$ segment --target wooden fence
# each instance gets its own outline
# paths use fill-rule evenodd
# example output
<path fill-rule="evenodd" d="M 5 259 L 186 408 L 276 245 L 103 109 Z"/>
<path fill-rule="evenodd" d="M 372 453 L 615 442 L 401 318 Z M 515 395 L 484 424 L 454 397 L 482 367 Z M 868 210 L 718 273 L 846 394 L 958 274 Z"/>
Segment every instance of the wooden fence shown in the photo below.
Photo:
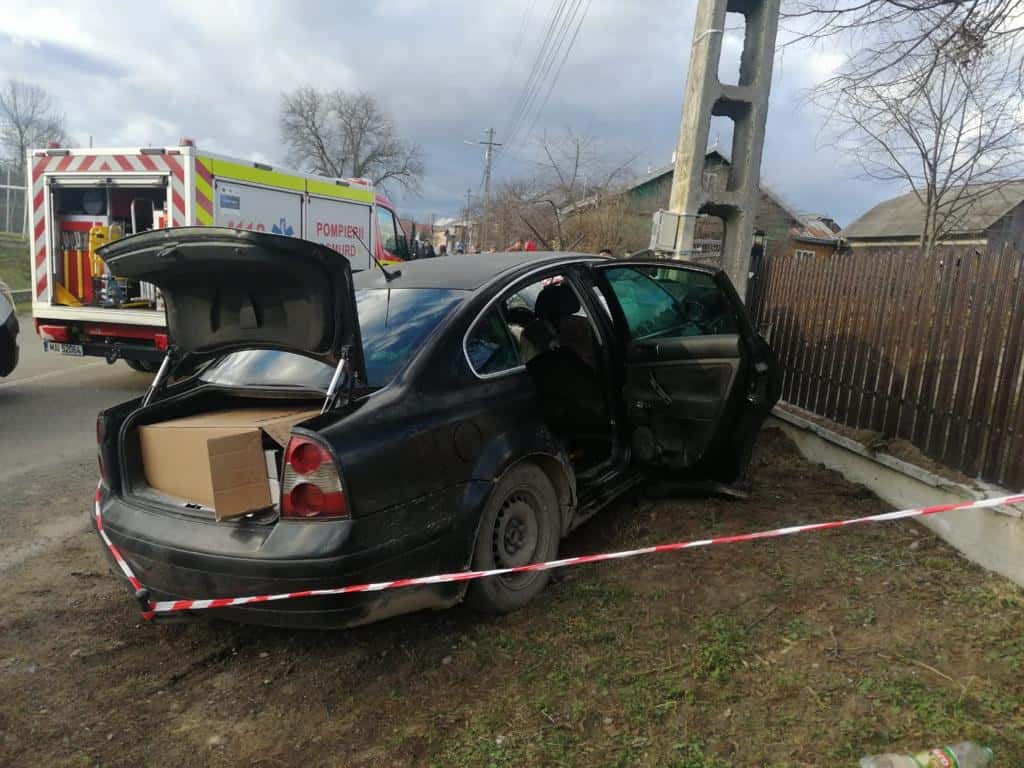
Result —
<path fill-rule="evenodd" d="M 1019 238 L 1005 238 L 986 247 L 961 245 L 940 248 L 928 259 L 916 248 L 859 248 L 823 259 L 796 259 L 792 255 L 764 257 L 750 305 L 758 326 L 768 333 L 785 372 L 783 400 L 847 426 L 879 432 L 882 438 L 907 439 L 935 460 L 969 475 L 1015 489 L 1024 488 L 1024 248 Z"/>

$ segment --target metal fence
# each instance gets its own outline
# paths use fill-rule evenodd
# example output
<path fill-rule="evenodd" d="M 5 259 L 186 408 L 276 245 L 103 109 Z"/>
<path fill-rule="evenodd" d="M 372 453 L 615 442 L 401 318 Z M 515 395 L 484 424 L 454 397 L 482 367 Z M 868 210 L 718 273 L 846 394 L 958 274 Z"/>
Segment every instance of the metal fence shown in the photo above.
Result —
<path fill-rule="evenodd" d="M 940 248 L 929 258 L 916 248 L 861 248 L 824 258 L 799 260 L 790 255 L 765 258 L 759 274 L 760 289 L 751 306 L 759 325 L 768 331 L 785 372 L 783 400 L 846 426 L 880 433 L 879 439 L 908 439 L 928 456 L 965 474 L 1016 489 L 1024 486 L 1024 246 L 1013 238 L 978 248 L 962 245 Z"/>
<path fill-rule="evenodd" d="M 12 233 L 22 235 L 26 234 L 26 213 L 25 206 L 26 188 L 22 185 L 24 177 L 22 173 L 9 164 L 0 164 L 0 232 Z"/>

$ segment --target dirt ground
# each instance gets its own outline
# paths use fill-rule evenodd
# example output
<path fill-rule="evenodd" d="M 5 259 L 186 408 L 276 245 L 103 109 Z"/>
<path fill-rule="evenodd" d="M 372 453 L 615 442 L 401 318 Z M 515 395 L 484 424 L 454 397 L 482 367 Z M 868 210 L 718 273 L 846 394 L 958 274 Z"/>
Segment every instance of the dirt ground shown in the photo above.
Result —
<path fill-rule="evenodd" d="M 402 617 L 361 629 L 335 633 L 288 632 L 205 621 L 173 626 L 142 623 L 126 593 L 106 572 L 95 537 L 83 533 L 44 557 L 31 558 L 0 583 L 0 766 L 474 766 L 629 765 L 701 768 L 732 766 L 854 766 L 861 755 L 896 748 L 915 748 L 972 738 L 995 748 L 995 768 L 1024 766 L 1024 592 L 974 566 L 914 522 L 903 521 L 564 570 L 539 600 L 522 612 L 492 620 L 462 608 Z M 742 503 L 714 499 L 648 500 L 640 493 L 621 501 L 579 530 L 563 546 L 575 554 L 880 512 L 886 507 L 867 491 L 801 459 L 779 431 L 765 432 L 755 458 L 755 497 Z"/>

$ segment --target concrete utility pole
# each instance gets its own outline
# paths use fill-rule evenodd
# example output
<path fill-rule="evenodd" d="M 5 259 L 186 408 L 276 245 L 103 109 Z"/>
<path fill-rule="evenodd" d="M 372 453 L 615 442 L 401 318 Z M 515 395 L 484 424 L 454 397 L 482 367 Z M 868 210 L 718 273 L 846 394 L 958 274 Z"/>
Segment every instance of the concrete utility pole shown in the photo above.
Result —
<path fill-rule="evenodd" d="M 466 214 L 464 220 L 464 238 L 463 242 L 466 252 L 469 252 L 470 248 L 470 241 L 471 235 L 470 231 L 471 225 L 470 221 L 471 207 L 471 189 L 467 189 L 466 196 Z"/>
<path fill-rule="evenodd" d="M 468 145 L 477 144 L 485 146 L 485 165 L 483 181 L 483 204 L 480 230 L 478 239 L 481 248 L 485 248 L 485 230 L 489 212 L 491 171 L 494 151 L 494 147 L 501 147 L 501 143 L 493 142 L 495 131 L 492 126 L 484 132 L 487 136 L 487 141 L 465 141 Z"/>
<path fill-rule="evenodd" d="M 725 228 L 720 265 L 726 271 L 741 297 L 746 296 L 755 218 L 759 201 L 759 178 L 781 0 L 699 0 L 681 120 L 669 210 L 681 216 L 676 233 L 674 256 L 682 259 L 693 252 L 694 232 L 698 214 L 705 213 L 721 217 Z M 724 188 L 708 189 L 704 182 L 704 164 L 712 115 L 731 117 L 734 124 L 729 176 Z M 722 85 L 717 76 L 727 12 L 740 13 L 745 17 L 745 36 L 737 85 Z"/>

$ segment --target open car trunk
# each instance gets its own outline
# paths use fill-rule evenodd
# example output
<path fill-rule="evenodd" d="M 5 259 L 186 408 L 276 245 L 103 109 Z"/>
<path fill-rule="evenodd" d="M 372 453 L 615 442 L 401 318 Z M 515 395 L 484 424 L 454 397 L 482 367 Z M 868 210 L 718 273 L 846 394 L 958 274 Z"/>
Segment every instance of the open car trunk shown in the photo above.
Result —
<path fill-rule="evenodd" d="M 119 455 L 125 495 L 164 511 L 218 521 L 242 519 L 268 523 L 278 518 L 279 484 L 283 454 L 292 428 L 320 414 L 319 399 L 257 398 L 201 389 L 195 393 L 156 403 L 133 413 L 121 426 Z"/>
<path fill-rule="evenodd" d="M 307 356 L 333 366 L 344 361 L 353 377 L 366 381 L 351 270 L 347 259 L 322 245 L 285 236 L 215 227 L 182 227 L 144 233 L 119 240 L 100 249 L 101 256 L 114 274 L 120 277 L 154 283 L 161 291 L 166 304 L 167 324 L 172 346 L 178 353 L 209 357 L 247 349 L 275 349 Z"/>
<path fill-rule="evenodd" d="M 165 301 L 170 344 L 167 357 L 140 409 L 121 427 L 120 458 L 126 493 L 175 510 L 225 520 L 242 516 L 273 513 L 276 503 L 274 485 L 291 427 L 331 408 L 343 374 L 350 393 L 355 383 L 366 380 L 352 276 L 348 260 L 324 246 L 290 237 L 215 227 L 184 227 L 143 233 L 114 242 L 101 249 L 102 258 L 118 277 L 149 282 L 160 288 Z M 150 404 L 177 363 L 184 358 L 194 362 L 239 351 L 260 349 L 278 350 L 308 357 L 336 367 L 326 400 L 278 399 L 255 400 L 198 388 L 193 395 Z"/>

